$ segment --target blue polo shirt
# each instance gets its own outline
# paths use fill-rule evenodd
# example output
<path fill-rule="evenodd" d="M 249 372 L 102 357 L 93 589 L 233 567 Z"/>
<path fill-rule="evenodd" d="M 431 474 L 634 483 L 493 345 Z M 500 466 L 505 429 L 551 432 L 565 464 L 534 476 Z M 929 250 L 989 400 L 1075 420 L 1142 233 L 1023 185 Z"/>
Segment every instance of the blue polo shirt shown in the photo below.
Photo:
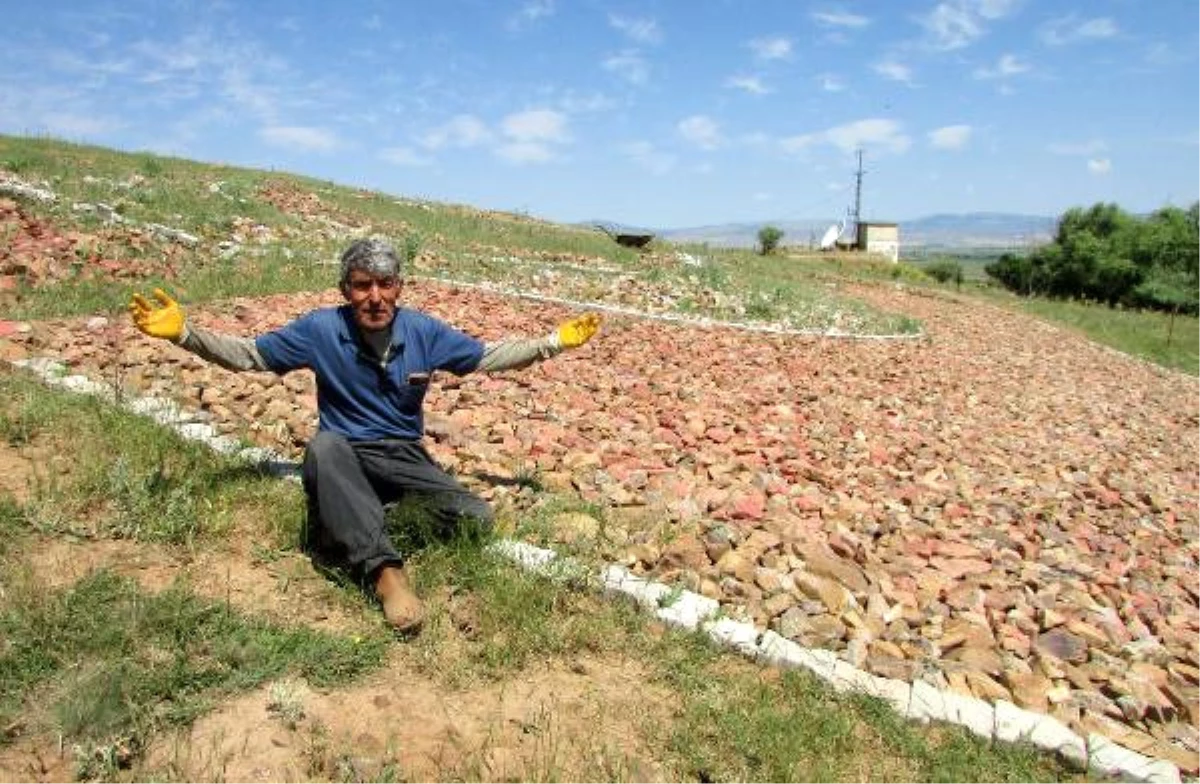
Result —
<path fill-rule="evenodd" d="M 281 375 L 295 369 L 307 368 L 315 371 L 320 429 L 342 434 L 352 441 L 388 439 L 420 439 L 423 434 L 423 402 L 432 373 L 440 369 L 462 376 L 478 367 L 484 351 L 483 343 L 428 315 L 410 309 L 398 308 L 392 327 L 392 346 L 383 362 L 361 342 L 351 309 L 345 305 L 314 310 L 277 330 L 259 335 L 254 343 L 269 369 Z"/>

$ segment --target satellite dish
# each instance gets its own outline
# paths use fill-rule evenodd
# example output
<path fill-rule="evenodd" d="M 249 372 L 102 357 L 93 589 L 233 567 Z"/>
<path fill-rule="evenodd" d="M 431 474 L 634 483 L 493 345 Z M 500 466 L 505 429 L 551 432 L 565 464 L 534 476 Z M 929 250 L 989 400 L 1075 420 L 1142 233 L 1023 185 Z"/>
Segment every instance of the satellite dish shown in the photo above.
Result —
<path fill-rule="evenodd" d="M 840 237 L 845 227 L 845 220 L 843 219 L 840 223 L 831 225 L 825 232 L 820 242 L 819 248 L 824 251 L 832 248 Z"/>

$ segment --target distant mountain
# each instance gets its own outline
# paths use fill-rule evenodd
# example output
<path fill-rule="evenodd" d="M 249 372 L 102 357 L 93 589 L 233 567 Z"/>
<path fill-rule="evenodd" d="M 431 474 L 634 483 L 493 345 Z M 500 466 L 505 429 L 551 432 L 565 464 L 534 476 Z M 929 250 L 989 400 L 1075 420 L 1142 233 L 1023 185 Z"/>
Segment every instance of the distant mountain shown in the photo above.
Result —
<path fill-rule="evenodd" d="M 1057 218 L 1037 215 L 991 212 L 939 214 L 899 222 L 902 256 L 906 247 L 991 248 L 1018 248 L 1050 241 L 1055 230 Z M 826 219 L 804 219 L 787 221 L 764 221 L 760 223 L 734 223 L 675 229 L 658 230 L 658 236 L 676 243 L 703 243 L 723 247 L 755 247 L 758 231 L 765 225 L 773 225 L 784 231 L 783 244 L 791 246 L 816 245 L 824 231 L 835 222 Z"/>
<path fill-rule="evenodd" d="M 932 215 L 901 224 L 901 242 L 915 246 L 977 247 L 1008 247 L 1019 248 L 1048 242 L 1052 239 L 1057 225 L 1057 217 L 995 212 Z"/>
<path fill-rule="evenodd" d="M 658 235 L 674 243 L 705 243 L 717 247 L 755 247 L 758 243 L 757 235 L 760 229 L 767 225 L 775 226 L 784 232 L 783 242 L 787 245 L 804 245 L 810 242 L 815 245 L 831 222 L 823 219 L 801 219 L 803 220 L 780 221 L 765 220 L 760 223 L 730 223 L 686 228 L 662 230 Z"/>

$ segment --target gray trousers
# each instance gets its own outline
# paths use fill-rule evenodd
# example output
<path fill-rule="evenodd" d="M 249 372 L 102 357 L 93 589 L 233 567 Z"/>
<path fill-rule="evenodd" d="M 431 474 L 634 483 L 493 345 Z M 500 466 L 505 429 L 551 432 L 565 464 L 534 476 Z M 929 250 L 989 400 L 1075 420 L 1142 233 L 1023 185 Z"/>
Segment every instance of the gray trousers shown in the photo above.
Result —
<path fill-rule="evenodd" d="M 452 535 L 469 519 L 486 529 L 492 524 L 493 512 L 486 502 L 463 487 L 433 460 L 421 442 L 395 439 L 354 443 L 335 433 L 319 430 L 307 447 L 301 473 L 308 503 L 308 516 L 304 546 L 321 562 L 347 570 L 358 581 L 368 581 L 381 566 L 403 563 L 403 555 L 397 550 L 387 532 L 385 505 L 411 500 L 419 502 L 426 517 L 442 533 Z"/>

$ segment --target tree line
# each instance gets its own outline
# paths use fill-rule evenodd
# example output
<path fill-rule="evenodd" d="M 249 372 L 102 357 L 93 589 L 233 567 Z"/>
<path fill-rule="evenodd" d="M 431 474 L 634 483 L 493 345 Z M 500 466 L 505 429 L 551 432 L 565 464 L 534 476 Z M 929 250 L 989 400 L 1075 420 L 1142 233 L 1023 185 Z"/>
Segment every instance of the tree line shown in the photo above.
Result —
<path fill-rule="evenodd" d="M 1071 208 L 1060 218 L 1053 241 L 1025 255 L 1005 254 L 984 268 L 987 274 L 1008 289 L 1020 294 L 1065 299 L 1080 299 L 1124 306 L 1196 314 L 1200 303 L 1200 201 L 1189 208 L 1165 207 L 1143 217 L 1129 214 L 1114 204 L 1098 203 L 1088 208 Z"/>

